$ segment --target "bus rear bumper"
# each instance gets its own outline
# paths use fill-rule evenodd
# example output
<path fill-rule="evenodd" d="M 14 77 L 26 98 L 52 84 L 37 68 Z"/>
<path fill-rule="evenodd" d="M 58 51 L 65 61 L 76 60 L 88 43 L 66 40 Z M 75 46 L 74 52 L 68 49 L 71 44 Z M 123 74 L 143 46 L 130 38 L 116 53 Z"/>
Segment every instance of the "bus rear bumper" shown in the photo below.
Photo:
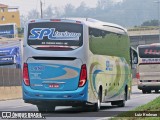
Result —
<path fill-rule="evenodd" d="M 28 86 L 23 85 L 23 99 L 25 103 L 29 103 L 37 105 L 38 104 L 48 103 L 55 104 L 57 106 L 64 106 L 77 105 L 81 105 L 86 103 L 88 98 L 88 84 L 86 83 L 84 87 L 81 87 L 76 90 L 72 91 L 46 91 L 34 90 L 32 89 Z"/>
<path fill-rule="evenodd" d="M 153 83 L 151 82 L 146 82 L 144 83 L 142 82 L 138 84 L 138 89 L 143 90 L 160 90 L 160 82 Z"/>

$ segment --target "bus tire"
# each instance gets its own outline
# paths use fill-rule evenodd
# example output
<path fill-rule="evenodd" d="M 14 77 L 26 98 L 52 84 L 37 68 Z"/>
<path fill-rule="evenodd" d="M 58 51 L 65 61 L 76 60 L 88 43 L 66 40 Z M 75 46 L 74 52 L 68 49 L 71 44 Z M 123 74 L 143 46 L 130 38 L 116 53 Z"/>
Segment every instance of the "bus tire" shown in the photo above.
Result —
<path fill-rule="evenodd" d="M 111 105 L 117 105 L 119 107 L 125 107 L 125 102 L 127 99 L 127 93 L 125 89 L 124 95 L 124 99 L 122 100 L 117 101 L 113 101 L 112 100 Z"/>
<path fill-rule="evenodd" d="M 102 89 L 99 89 L 98 96 L 97 104 L 96 102 L 93 106 L 93 110 L 94 112 L 98 112 L 100 110 L 102 98 Z"/>
<path fill-rule="evenodd" d="M 112 107 L 113 105 L 117 105 L 119 107 L 124 107 L 125 105 L 125 100 L 121 100 L 117 101 L 112 101 L 111 103 Z"/>
<path fill-rule="evenodd" d="M 142 90 L 142 93 L 145 94 L 146 94 L 146 90 Z"/>
<path fill-rule="evenodd" d="M 148 90 L 147 93 L 151 93 L 151 90 Z"/>
<path fill-rule="evenodd" d="M 125 88 L 124 96 L 124 100 L 120 100 L 117 105 L 119 106 L 117 107 L 125 107 L 125 102 L 127 99 L 127 92 Z"/>
<path fill-rule="evenodd" d="M 122 101 L 119 101 L 118 107 L 125 107 L 125 100 L 120 100 Z"/>
<path fill-rule="evenodd" d="M 158 93 L 159 91 L 160 90 L 155 90 L 155 93 Z"/>
<path fill-rule="evenodd" d="M 96 102 L 93 106 L 93 110 L 94 112 L 98 112 L 100 109 L 100 100 L 98 100 L 97 103 Z"/>
<path fill-rule="evenodd" d="M 55 106 L 51 105 L 37 105 L 38 111 L 44 113 L 48 113 L 46 112 L 50 113 L 48 112 L 54 112 L 55 110 Z"/>

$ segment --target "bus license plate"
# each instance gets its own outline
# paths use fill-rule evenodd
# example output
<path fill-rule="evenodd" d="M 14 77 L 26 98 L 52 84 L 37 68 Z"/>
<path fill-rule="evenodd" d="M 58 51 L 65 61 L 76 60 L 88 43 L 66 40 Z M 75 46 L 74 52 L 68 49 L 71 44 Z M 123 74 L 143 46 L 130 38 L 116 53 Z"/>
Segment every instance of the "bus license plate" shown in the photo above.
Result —
<path fill-rule="evenodd" d="M 49 84 L 49 88 L 59 88 L 59 84 Z"/>

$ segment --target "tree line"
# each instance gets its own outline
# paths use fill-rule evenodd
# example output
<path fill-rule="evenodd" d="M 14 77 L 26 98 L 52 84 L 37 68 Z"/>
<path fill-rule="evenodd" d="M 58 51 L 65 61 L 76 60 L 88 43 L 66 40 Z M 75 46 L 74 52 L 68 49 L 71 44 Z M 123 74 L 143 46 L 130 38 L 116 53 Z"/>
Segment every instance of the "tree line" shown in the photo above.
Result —
<path fill-rule="evenodd" d="M 97 4 L 96 7 L 92 8 L 88 7 L 85 3 L 86 2 L 81 2 L 78 7 L 73 6 L 75 5 L 69 4 L 65 5 L 65 6 L 62 12 L 58 7 L 50 6 L 52 5 L 48 6 L 44 11 L 43 9 L 43 18 L 55 18 L 74 17 L 80 17 L 93 18 L 104 21 L 108 22 L 112 22 L 118 24 L 119 24 L 125 27 L 138 26 L 144 25 L 143 24 L 143 22 L 152 20 L 154 20 L 150 22 L 155 24 L 153 25 L 157 25 L 155 23 L 158 18 L 158 4 L 151 0 L 124 0 L 121 2 L 114 3 L 113 0 L 97 0 Z M 40 12 L 35 9 L 29 11 L 27 16 L 21 16 L 21 21 L 22 27 L 28 19 L 35 19 L 40 18 Z"/>

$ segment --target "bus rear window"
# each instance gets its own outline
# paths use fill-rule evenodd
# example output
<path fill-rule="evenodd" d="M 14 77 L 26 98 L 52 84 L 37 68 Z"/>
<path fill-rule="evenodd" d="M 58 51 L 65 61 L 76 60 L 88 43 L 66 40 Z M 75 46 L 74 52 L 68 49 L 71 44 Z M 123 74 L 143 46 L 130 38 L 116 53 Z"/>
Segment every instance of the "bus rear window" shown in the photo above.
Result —
<path fill-rule="evenodd" d="M 28 45 L 36 49 L 41 50 L 46 50 L 61 51 L 72 50 L 77 48 L 81 46 L 82 46 L 83 42 L 83 25 L 81 24 L 72 23 L 54 22 L 39 22 L 37 23 L 30 23 L 28 26 L 28 37 L 27 35 L 28 42 L 27 40 Z"/>
<path fill-rule="evenodd" d="M 138 48 L 139 52 L 139 57 L 142 58 L 160 58 L 160 46 L 142 46 Z"/>

